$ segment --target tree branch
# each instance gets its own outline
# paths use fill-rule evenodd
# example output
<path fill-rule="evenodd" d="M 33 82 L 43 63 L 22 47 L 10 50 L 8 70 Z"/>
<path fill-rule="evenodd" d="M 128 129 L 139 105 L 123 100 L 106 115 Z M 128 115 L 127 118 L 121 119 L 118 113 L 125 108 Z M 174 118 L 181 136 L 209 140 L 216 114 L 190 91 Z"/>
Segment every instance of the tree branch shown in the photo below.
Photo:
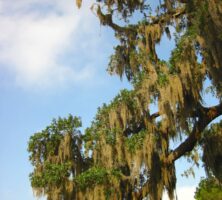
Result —
<path fill-rule="evenodd" d="M 119 32 L 119 33 L 123 32 L 125 33 L 134 32 L 134 33 L 136 32 L 134 28 L 132 27 L 123 27 L 118 25 L 113 22 L 112 18 L 112 14 L 103 14 L 101 10 L 100 5 L 97 9 L 97 15 L 99 18 L 102 25 L 106 25 L 110 26 L 113 30 Z"/>
<path fill-rule="evenodd" d="M 120 33 L 134 33 L 138 32 L 136 30 L 138 27 L 138 25 L 131 25 L 130 27 L 126 27 L 120 26 L 114 23 L 112 19 L 112 14 L 103 14 L 103 12 L 101 10 L 100 5 L 97 9 L 97 16 L 99 17 L 100 21 L 103 25 L 107 25 L 111 27 L 114 31 L 116 31 Z M 155 24 L 161 24 L 169 22 L 172 18 L 172 16 L 175 18 L 177 18 L 184 14 L 185 14 L 185 7 L 175 9 L 171 10 L 159 16 L 153 17 L 149 17 L 151 18 L 151 22 L 147 22 L 146 25 L 151 25 L 151 26 Z"/>
<path fill-rule="evenodd" d="M 195 125 L 192 132 L 185 141 L 178 146 L 174 151 L 169 154 L 165 161 L 168 165 L 169 164 L 173 162 L 182 156 L 186 153 L 192 151 L 198 141 L 200 140 L 202 131 L 206 128 L 209 123 L 219 116 L 222 115 L 222 103 L 221 103 L 216 106 L 210 107 L 208 108 L 202 107 L 202 111 L 199 116 L 199 119 Z"/>

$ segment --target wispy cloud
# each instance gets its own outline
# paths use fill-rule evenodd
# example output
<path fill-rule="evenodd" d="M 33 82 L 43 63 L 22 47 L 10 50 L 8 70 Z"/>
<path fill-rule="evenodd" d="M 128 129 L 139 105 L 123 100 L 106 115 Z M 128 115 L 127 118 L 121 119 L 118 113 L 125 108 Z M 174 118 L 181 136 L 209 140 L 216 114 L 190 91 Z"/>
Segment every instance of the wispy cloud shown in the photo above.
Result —
<path fill-rule="evenodd" d="M 80 84 L 93 77 L 94 71 L 90 63 L 74 61 L 79 57 L 73 58 L 71 63 L 64 60 L 65 54 L 68 51 L 78 52 L 82 48 L 93 48 L 96 42 L 90 41 L 95 39 L 85 37 L 91 33 L 95 24 L 95 20 L 92 16 L 88 7 L 82 9 L 77 11 L 72 0 L 65 1 L 53 0 L 23 0 L 17 1 L 7 0 L 9 1 L 0 0 L 0 26 L 1 30 L 0 35 L 0 71 L 6 71 L 13 74 L 15 84 L 26 89 L 43 89 L 66 85 L 68 83 Z M 78 66 L 72 66 L 73 63 L 78 64 Z"/>

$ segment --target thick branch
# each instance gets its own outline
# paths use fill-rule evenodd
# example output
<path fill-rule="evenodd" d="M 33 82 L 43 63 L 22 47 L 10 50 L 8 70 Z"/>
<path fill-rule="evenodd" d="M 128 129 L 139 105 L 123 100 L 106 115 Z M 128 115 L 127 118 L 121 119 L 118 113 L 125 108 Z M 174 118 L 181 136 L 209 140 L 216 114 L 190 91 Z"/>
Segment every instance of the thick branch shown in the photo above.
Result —
<path fill-rule="evenodd" d="M 182 143 L 171 153 L 169 155 L 166 160 L 166 163 L 171 163 L 173 162 L 182 156 L 186 153 L 192 151 L 198 141 L 200 140 L 202 131 L 206 128 L 209 123 L 219 116 L 222 115 L 222 103 L 219 104 L 219 105 L 207 108 L 204 108 L 203 106 L 202 113 L 200 113 L 199 119 L 197 123 L 195 125 L 192 132 L 186 140 Z"/>

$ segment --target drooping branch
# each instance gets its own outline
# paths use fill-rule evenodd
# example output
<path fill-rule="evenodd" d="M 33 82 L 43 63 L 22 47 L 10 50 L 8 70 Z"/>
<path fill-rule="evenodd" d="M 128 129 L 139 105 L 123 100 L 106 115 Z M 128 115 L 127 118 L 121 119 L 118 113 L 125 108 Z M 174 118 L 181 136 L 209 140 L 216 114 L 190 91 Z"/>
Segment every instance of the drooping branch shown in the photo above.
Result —
<path fill-rule="evenodd" d="M 207 108 L 203 107 L 202 112 L 199 116 L 199 119 L 194 126 L 192 133 L 189 136 L 185 141 L 178 146 L 175 150 L 170 153 L 166 159 L 166 163 L 171 163 L 173 162 L 182 156 L 186 153 L 192 151 L 195 146 L 200 139 L 201 139 L 201 135 L 202 131 L 206 128 L 209 123 L 219 116 L 222 115 L 222 103 L 221 103 L 216 106 L 211 107 Z"/>

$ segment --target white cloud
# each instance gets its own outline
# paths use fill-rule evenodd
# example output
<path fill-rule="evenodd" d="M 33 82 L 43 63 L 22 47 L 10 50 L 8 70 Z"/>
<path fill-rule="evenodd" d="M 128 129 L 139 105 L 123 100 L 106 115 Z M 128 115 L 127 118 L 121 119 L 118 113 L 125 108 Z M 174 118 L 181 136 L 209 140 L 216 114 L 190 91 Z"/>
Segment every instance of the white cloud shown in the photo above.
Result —
<path fill-rule="evenodd" d="M 178 200 L 194 200 L 194 195 L 196 188 L 195 186 L 185 186 L 183 187 L 178 187 L 176 192 L 177 194 Z M 166 193 L 164 193 L 163 200 L 169 200 L 169 199 Z"/>
<path fill-rule="evenodd" d="M 15 83 L 21 87 L 28 89 L 39 88 L 37 89 L 50 88 L 53 86 L 57 86 L 64 85 L 68 83 L 78 83 L 83 82 L 93 76 L 92 66 L 86 63 L 78 63 L 84 66 L 70 66 L 71 64 L 64 62 L 60 62 L 65 52 L 71 49 L 78 52 L 78 48 L 83 47 L 82 41 L 84 34 L 89 34 L 93 29 L 95 22 L 88 7 L 82 9 L 77 11 L 77 10 L 73 1 L 49 0 L 21 0 L 17 1 L 7 0 L 9 1 L 0 0 L 0 26 L 1 30 L 0 35 L 0 70 L 8 71 L 9 73 L 13 74 Z M 83 41 L 88 49 L 91 44 L 92 46 L 91 38 L 87 38 Z M 80 58 L 72 58 L 76 59 Z"/>

